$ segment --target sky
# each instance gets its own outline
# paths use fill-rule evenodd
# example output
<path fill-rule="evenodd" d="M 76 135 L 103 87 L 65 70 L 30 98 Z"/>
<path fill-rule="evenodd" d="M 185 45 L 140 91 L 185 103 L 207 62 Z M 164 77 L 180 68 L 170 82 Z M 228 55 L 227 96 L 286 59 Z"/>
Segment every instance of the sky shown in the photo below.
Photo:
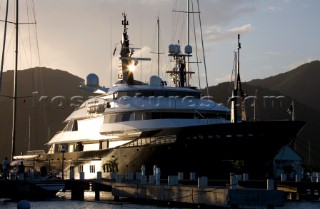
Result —
<path fill-rule="evenodd" d="M 150 75 L 157 75 L 157 41 L 159 37 L 160 67 L 160 76 L 171 85 L 170 78 L 165 72 L 172 69 L 173 65 L 168 54 L 168 46 L 180 42 L 182 50 L 187 43 L 186 13 L 180 11 L 186 11 L 187 0 L 19 0 L 19 21 L 24 23 L 28 22 L 37 24 L 19 24 L 19 70 L 39 66 L 63 70 L 85 79 L 89 73 L 96 73 L 99 77 L 101 86 L 109 86 L 117 80 L 119 46 L 123 30 L 122 22 L 122 13 L 126 12 L 129 23 L 128 32 L 132 47 L 140 48 L 135 51 L 135 57 L 148 57 L 152 60 L 140 62 L 135 72 L 135 79 L 148 82 Z M 230 81 L 234 64 L 234 53 L 237 49 L 237 34 L 241 35 L 240 63 L 241 81 L 264 78 L 291 70 L 305 63 L 320 59 L 320 49 L 319 45 L 320 29 L 319 21 L 320 17 L 320 0 L 199 0 L 199 8 L 196 0 L 189 0 L 189 8 L 193 7 L 195 12 L 200 10 L 201 30 L 199 20 L 199 13 L 192 13 L 189 17 L 190 26 L 196 25 L 190 28 L 190 44 L 193 48 L 193 53 L 190 61 L 195 62 L 196 52 L 198 51 L 200 69 L 196 64 L 190 64 L 190 70 L 197 72 L 191 78 L 190 84 L 202 88 L 206 87 L 206 71 L 209 86 L 223 82 Z M 5 58 L 4 70 L 14 69 L 14 26 L 9 23 L 7 33 L 7 46 Z M 8 20 L 14 21 L 14 1 L 10 1 Z M 5 0 L 0 1 L 0 17 L 3 21 L 5 17 Z M 4 22 L 0 24 L 0 42 L 3 38 Z M 160 37 L 157 36 L 157 18 L 159 18 Z M 201 31 L 203 36 L 204 58 L 201 46 Z M 194 30 L 198 41 L 197 48 L 194 41 Z M 111 53 L 116 49 L 115 56 Z"/>

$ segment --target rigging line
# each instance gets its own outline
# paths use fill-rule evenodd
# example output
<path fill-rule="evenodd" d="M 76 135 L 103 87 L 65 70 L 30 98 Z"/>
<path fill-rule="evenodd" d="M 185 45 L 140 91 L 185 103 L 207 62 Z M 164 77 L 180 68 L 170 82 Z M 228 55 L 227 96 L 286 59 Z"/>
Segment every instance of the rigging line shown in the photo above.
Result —
<path fill-rule="evenodd" d="M 298 143 L 298 145 L 302 151 L 305 151 L 303 152 L 308 154 L 313 158 L 311 159 L 319 161 L 320 159 L 318 155 L 314 154 L 314 152 L 310 152 L 308 147 L 304 147 L 303 145 L 299 145 Z M 312 147 L 313 149 L 315 148 L 313 147 Z M 308 146 L 307 144 L 306 146 Z"/>
<path fill-rule="evenodd" d="M 33 56 L 32 55 L 31 43 L 30 28 L 30 24 L 28 24 L 28 36 L 29 44 L 30 60 L 30 65 L 32 68 L 32 62 L 33 64 L 32 59 Z M 32 21 L 30 21 L 29 11 L 28 0 L 26 2 L 26 10 L 28 23 Z"/>
<path fill-rule="evenodd" d="M 230 95 L 231 93 L 231 95 L 228 99 L 229 102 L 229 98 L 233 97 L 232 96 L 232 81 L 234 79 L 232 79 L 234 75 L 236 70 L 237 56 L 237 52 L 234 52 L 234 56 L 233 67 L 230 80 L 229 87 L 228 95 Z"/>
<path fill-rule="evenodd" d="M 38 65 L 41 66 L 40 51 L 39 46 L 38 35 L 37 30 L 38 32 L 37 27 L 36 14 L 34 1 L 33 0 L 31 1 L 32 3 L 32 11 L 34 23 L 35 31 L 36 44 L 38 57 L 38 61 L 39 61 Z"/>
<path fill-rule="evenodd" d="M 172 10 L 172 18 L 171 22 L 174 23 L 170 26 L 172 26 L 171 42 L 174 42 L 176 30 L 175 30 L 177 27 L 176 21 L 177 17 L 175 16 L 177 16 L 175 12 L 174 13 L 174 8 L 178 7 L 177 6 L 177 1 L 178 0 L 174 1 L 172 7 L 173 5 Z"/>
<path fill-rule="evenodd" d="M 300 147 L 307 146 L 309 145 L 307 143 L 306 145 L 303 141 L 303 139 L 299 141 L 300 140 L 297 140 L 301 138 L 298 138 L 294 141 L 296 141 L 296 145 L 297 143 Z M 317 148 L 317 146 L 311 146 L 312 149 L 318 153 L 320 153 L 320 149 Z M 300 146 L 299 144 L 300 142 Z"/>
<path fill-rule="evenodd" d="M 197 0 L 198 7 L 199 17 L 200 32 L 201 36 L 202 49 L 203 53 L 203 58 L 205 71 L 206 85 L 207 92 L 207 96 L 209 96 L 209 92 L 207 72 L 206 63 L 205 54 L 204 47 L 203 38 L 202 27 L 201 20 L 200 11 L 199 0 Z"/>
<path fill-rule="evenodd" d="M 201 89 L 200 73 L 199 61 L 198 52 L 198 48 L 197 39 L 195 25 L 195 20 L 194 5 L 192 0 L 191 2 L 192 10 L 193 14 L 192 12 L 193 20 L 193 27 L 194 31 L 195 43 L 196 51 L 195 49 L 196 55 L 196 61 L 198 73 L 198 81 L 199 89 Z"/>
<path fill-rule="evenodd" d="M 9 0 L 7 0 L 6 11 L 5 19 L 5 23 L 4 34 L 3 43 L 2 58 L 1 63 L 0 78 L 0 92 L 1 94 L 2 80 L 3 68 L 4 64 L 5 50 L 6 37 L 7 27 L 8 10 L 9 4 Z M 1 4 L 2 6 L 2 2 L 1 0 Z"/>
<path fill-rule="evenodd" d="M 38 35 L 37 30 L 36 12 L 35 7 L 34 0 L 31 0 L 32 8 L 33 19 L 35 24 L 34 25 L 36 42 L 37 52 L 38 56 L 39 66 L 41 66 L 41 62 L 40 51 Z M 44 86 L 42 69 L 43 68 L 39 67 L 40 74 L 41 75 L 37 76 L 37 70 L 36 73 L 36 80 L 35 78 L 36 84 L 36 88 L 38 88 L 38 82 L 37 77 L 39 77 L 41 90 L 44 95 L 46 95 L 46 92 Z M 46 112 L 45 104 L 43 103 L 42 102 L 42 106 L 44 121 L 45 126 L 48 127 L 47 117 Z M 37 112 L 36 108 L 34 108 L 35 110 L 34 114 L 35 114 L 35 122 L 37 125 Z M 38 134 L 36 134 L 36 144 L 38 148 Z"/>
<path fill-rule="evenodd" d="M 18 46 L 22 45 L 22 48 L 26 58 L 25 59 L 27 66 L 32 66 L 28 64 L 30 63 L 29 62 L 27 56 L 26 47 L 25 47 L 23 39 L 21 35 L 20 28 L 19 29 L 19 36 L 21 44 Z M 19 57 L 20 61 L 21 62 L 19 62 L 21 66 L 20 66 L 22 69 L 22 62 L 23 60 L 21 56 Z"/>

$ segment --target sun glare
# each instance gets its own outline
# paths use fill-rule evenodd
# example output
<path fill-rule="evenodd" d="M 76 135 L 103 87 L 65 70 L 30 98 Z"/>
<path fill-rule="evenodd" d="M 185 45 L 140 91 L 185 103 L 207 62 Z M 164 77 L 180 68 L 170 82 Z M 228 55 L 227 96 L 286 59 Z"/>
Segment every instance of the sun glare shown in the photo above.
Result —
<path fill-rule="evenodd" d="M 133 72 L 135 69 L 136 65 L 132 62 L 128 67 L 129 71 Z"/>

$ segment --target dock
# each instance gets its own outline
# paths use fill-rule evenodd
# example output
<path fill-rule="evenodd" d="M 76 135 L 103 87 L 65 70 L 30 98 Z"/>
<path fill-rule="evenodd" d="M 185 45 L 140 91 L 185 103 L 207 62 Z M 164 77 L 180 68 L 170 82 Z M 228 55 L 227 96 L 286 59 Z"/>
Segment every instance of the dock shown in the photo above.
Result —
<path fill-rule="evenodd" d="M 200 208 L 212 207 L 219 208 L 231 208 L 233 209 L 251 207 L 257 207 L 271 209 L 284 206 L 286 202 L 290 201 L 313 200 L 319 200 L 320 183 L 319 180 L 299 181 L 288 181 L 268 179 L 264 180 L 249 180 L 245 175 L 241 176 L 230 174 L 230 179 L 224 180 L 209 180 L 204 176 L 196 178 L 194 173 L 190 173 L 190 179 L 184 179 L 182 172 L 175 176 L 168 176 L 165 180 L 156 175 L 145 176 L 138 172 L 135 176 L 131 174 L 124 177 L 115 173 L 108 178 L 102 178 L 101 173 L 97 173 L 97 179 L 70 179 L 66 180 L 58 179 L 36 180 L 37 179 L 14 180 L 0 180 L 0 197 L 6 197 L 16 199 L 41 199 L 54 197 L 57 191 L 64 191 L 71 192 L 71 200 L 85 200 L 84 193 L 88 191 L 94 192 L 95 200 L 100 201 L 100 192 L 109 192 L 113 197 L 115 201 L 124 200 L 153 203 L 174 206 L 188 206 Z"/>
<path fill-rule="evenodd" d="M 120 176 L 115 179 L 76 180 L 66 180 L 65 186 L 65 191 L 71 191 L 71 199 L 76 200 L 83 200 L 84 196 L 84 191 L 90 189 L 95 192 L 95 200 L 100 200 L 100 192 L 110 192 L 116 201 L 124 198 L 136 201 L 144 201 L 160 203 L 168 205 L 188 205 L 197 206 L 198 208 L 209 207 L 230 208 L 235 209 L 247 206 L 255 206 L 264 207 L 268 209 L 284 206 L 286 200 L 284 191 L 278 190 L 271 190 L 259 188 L 243 188 L 230 184 L 231 181 L 210 181 L 205 177 L 199 177 L 198 180 L 178 180 L 178 176 L 168 176 L 168 179 L 162 179 L 158 182 L 151 174 L 151 177 L 141 176 L 141 179 L 122 179 Z"/>

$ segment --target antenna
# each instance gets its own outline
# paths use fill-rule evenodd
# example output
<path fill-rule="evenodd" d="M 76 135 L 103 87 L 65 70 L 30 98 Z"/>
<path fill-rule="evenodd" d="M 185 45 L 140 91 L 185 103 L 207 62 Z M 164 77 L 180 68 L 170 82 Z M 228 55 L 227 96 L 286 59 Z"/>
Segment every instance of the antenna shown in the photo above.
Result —
<path fill-rule="evenodd" d="M 240 71 L 240 51 L 241 47 L 240 38 L 240 34 L 238 34 L 238 54 L 237 52 L 238 57 L 237 62 L 238 62 L 237 69 L 237 83 L 236 90 L 242 91 L 241 86 Z"/>
<path fill-rule="evenodd" d="M 237 123 L 237 119 L 238 99 L 239 97 L 243 98 L 244 95 L 241 87 L 240 70 L 240 51 L 241 47 L 240 38 L 240 34 L 238 34 L 238 48 L 237 57 L 236 82 L 235 88 L 232 92 L 231 112 L 231 122 L 233 123 Z M 244 103 L 242 103 L 242 119 L 245 120 L 246 120 Z"/>

